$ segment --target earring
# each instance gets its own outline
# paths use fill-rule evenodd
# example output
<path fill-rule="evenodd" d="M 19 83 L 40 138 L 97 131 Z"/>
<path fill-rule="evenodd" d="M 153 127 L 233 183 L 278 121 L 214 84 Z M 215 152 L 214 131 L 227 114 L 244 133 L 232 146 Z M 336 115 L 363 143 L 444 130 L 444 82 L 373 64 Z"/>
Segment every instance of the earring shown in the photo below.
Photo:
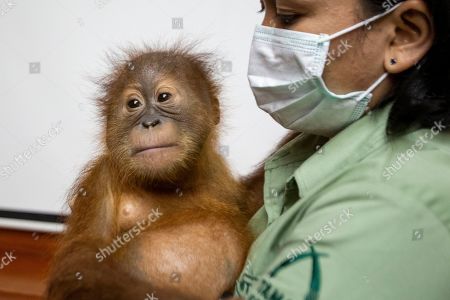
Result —
<path fill-rule="evenodd" d="M 390 63 L 392 65 L 393 65 L 397 64 L 397 60 L 395 58 L 391 58 Z"/>

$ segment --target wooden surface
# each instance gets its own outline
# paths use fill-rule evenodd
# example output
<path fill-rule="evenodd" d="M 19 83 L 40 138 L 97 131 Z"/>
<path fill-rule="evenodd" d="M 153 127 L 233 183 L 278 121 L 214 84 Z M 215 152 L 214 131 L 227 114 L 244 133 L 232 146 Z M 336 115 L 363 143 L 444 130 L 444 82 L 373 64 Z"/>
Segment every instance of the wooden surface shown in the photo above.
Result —
<path fill-rule="evenodd" d="M 3 265 L 3 267 L 0 271 L 0 300 L 41 300 L 45 290 L 46 280 L 49 264 L 55 250 L 57 236 L 52 234 L 48 234 L 19 231 L 4 229 L 0 229 L 0 261 L 12 251 L 12 256 L 16 258 L 7 265 Z M 4 259 L 4 261 L 9 261 L 10 260 Z"/>

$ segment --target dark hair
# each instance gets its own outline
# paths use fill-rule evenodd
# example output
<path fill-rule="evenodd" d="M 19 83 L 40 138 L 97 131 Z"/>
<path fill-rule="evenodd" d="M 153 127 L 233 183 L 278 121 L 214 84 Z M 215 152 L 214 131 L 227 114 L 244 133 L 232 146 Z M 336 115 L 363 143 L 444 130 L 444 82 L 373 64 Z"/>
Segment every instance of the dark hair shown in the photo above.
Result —
<path fill-rule="evenodd" d="M 398 76 L 398 83 L 391 95 L 384 104 L 394 101 L 392 109 L 389 118 L 387 129 L 388 135 L 397 135 L 414 128 L 432 128 L 438 122 L 445 126 L 450 127 L 450 13 L 450 7 L 449 0 L 425 0 L 432 14 L 435 31 L 435 38 L 433 46 L 423 59 L 415 66 L 399 75 Z M 371 15 L 383 11 L 396 4 L 407 0 L 362 0 L 365 7 Z"/>

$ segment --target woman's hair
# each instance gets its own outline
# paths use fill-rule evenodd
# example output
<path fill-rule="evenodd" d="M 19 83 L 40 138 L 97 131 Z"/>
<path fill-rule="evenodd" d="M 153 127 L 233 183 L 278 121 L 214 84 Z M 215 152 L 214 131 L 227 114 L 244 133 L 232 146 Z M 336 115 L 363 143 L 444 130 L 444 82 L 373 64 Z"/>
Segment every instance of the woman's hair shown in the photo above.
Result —
<path fill-rule="evenodd" d="M 392 109 L 389 118 L 387 129 L 388 135 L 395 135 L 403 133 L 414 128 L 432 128 L 436 122 L 450 128 L 450 0 L 425 0 L 432 14 L 435 31 L 435 39 L 432 47 L 423 59 L 410 69 L 398 75 L 398 83 L 390 98 L 386 103 L 394 101 Z M 369 15 L 372 15 L 386 10 L 398 3 L 406 1 L 407 0 L 361 0 Z"/>

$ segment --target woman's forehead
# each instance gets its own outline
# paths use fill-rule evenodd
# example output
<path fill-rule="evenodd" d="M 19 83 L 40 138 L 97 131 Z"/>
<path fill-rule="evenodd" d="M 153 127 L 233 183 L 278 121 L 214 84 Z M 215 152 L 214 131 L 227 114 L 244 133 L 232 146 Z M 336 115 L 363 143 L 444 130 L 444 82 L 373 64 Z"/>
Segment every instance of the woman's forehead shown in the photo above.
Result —
<path fill-rule="evenodd" d="M 285 5 L 300 6 L 324 6 L 335 5 L 339 6 L 340 5 L 353 4 L 358 0 L 262 0 L 261 2 L 266 5 L 279 6 Z"/>

